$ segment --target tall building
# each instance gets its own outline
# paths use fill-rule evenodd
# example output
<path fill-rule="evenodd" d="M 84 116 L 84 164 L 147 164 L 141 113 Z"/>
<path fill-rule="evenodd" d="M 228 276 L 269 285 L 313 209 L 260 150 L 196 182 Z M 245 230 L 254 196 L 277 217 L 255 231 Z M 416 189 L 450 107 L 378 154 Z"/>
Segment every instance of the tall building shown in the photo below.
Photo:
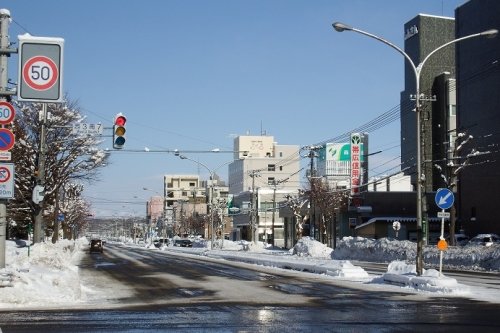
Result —
<path fill-rule="evenodd" d="M 476 38 L 457 44 L 457 83 L 458 97 L 457 112 L 458 128 L 474 138 L 469 142 L 467 152 L 474 148 L 477 156 L 469 160 L 469 165 L 462 170 L 459 175 L 460 182 L 458 192 L 459 222 L 467 234 L 472 235 L 483 232 L 493 232 L 500 233 L 500 226 L 497 207 L 500 201 L 500 160 L 498 144 L 500 140 L 500 35 L 494 39 L 482 38 Z M 456 33 L 458 37 L 480 32 L 491 29 L 500 29 L 500 1 L 494 0 L 471 0 L 456 9 Z"/>
<path fill-rule="evenodd" d="M 274 140 L 274 136 L 238 136 L 234 141 L 235 160 L 229 166 L 229 186 L 230 192 L 233 196 L 233 208 L 239 208 L 240 213 L 233 216 L 233 239 L 242 239 L 253 240 L 251 228 L 253 211 L 255 231 L 260 241 L 271 241 L 274 236 L 275 246 L 284 246 L 284 230 L 283 219 L 278 216 L 279 203 L 284 201 L 285 196 L 289 194 L 297 195 L 300 178 L 300 158 L 299 153 L 300 147 L 296 145 L 278 145 Z"/>
<path fill-rule="evenodd" d="M 420 117 L 421 123 L 421 151 L 422 171 L 426 178 L 424 192 L 432 192 L 434 187 L 433 180 L 434 167 L 432 161 L 436 154 L 434 150 L 443 142 L 433 142 L 436 132 L 444 129 L 438 126 L 435 118 L 437 113 L 433 103 L 439 102 L 446 97 L 437 95 L 432 91 L 436 78 L 446 72 L 452 78 L 455 74 L 455 46 L 451 45 L 439 51 L 427 60 L 421 72 L 420 79 L 421 107 Z M 416 65 L 420 64 L 432 51 L 455 38 L 455 22 L 454 18 L 427 15 L 419 14 L 404 25 L 404 50 L 410 57 Z M 414 96 L 416 92 L 416 80 L 414 71 L 405 58 L 405 88 L 401 93 L 401 154 L 402 170 L 408 175 L 412 175 L 412 184 L 416 190 L 417 134 Z"/>

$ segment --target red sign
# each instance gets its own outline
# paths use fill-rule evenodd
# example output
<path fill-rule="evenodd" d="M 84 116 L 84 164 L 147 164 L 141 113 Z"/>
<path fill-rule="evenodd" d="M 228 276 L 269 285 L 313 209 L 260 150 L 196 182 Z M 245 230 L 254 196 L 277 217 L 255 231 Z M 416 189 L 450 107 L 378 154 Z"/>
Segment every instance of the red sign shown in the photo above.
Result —
<path fill-rule="evenodd" d="M 361 176 L 361 161 L 360 157 L 361 143 L 361 137 L 359 133 L 352 133 L 351 136 L 351 175 L 350 179 L 351 185 L 351 194 L 353 195 L 359 193 L 359 189 Z"/>
<path fill-rule="evenodd" d="M 13 106 L 9 103 L 5 101 L 0 101 L 0 124 L 3 125 L 8 124 L 12 122 L 15 116 L 15 110 Z"/>
<path fill-rule="evenodd" d="M 12 132 L 8 129 L 4 128 L 0 128 L 0 151 L 6 151 L 10 150 L 13 146 L 15 142 L 15 138 Z"/>
<path fill-rule="evenodd" d="M 58 70 L 57 66 L 53 60 L 47 57 L 43 56 L 36 56 L 29 59 L 25 64 L 23 68 L 22 73 L 23 79 L 29 87 L 35 90 L 42 91 L 47 90 L 53 87 L 57 81 L 59 77 Z"/>
<path fill-rule="evenodd" d="M 0 167 L 0 183 L 4 183 L 10 180 L 11 175 L 10 171 L 7 167 L 1 166 Z"/>

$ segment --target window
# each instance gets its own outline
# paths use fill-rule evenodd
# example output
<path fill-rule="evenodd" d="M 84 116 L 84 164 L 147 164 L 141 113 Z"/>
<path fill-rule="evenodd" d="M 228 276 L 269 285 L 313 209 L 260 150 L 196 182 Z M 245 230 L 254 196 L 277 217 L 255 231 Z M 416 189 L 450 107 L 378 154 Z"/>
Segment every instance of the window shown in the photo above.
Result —
<path fill-rule="evenodd" d="M 268 171 L 275 171 L 275 164 L 268 164 Z"/>
<path fill-rule="evenodd" d="M 283 166 L 280 166 L 279 169 L 281 171 L 283 171 Z"/>
<path fill-rule="evenodd" d="M 268 177 L 268 185 L 274 185 L 275 183 L 275 177 Z"/>
<path fill-rule="evenodd" d="M 189 187 L 195 187 L 196 186 L 195 182 L 190 182 L 189 185 Z"/>

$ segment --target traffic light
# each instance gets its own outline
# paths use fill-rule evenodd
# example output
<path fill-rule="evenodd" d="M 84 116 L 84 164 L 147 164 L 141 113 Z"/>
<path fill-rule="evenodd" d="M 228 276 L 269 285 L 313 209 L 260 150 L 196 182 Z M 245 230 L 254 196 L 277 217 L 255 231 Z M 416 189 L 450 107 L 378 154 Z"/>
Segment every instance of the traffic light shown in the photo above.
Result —
<path fill-rule="evenodd" d="M 122 113 L 118 113 L 115 117 L 114 119 L 113 134 L 113 148 L 118 149 L 122 149 L 124 144 L 126 140 L 125 136 L 126 130 L 125 126 L 126 124 L 126 118 Z"/>

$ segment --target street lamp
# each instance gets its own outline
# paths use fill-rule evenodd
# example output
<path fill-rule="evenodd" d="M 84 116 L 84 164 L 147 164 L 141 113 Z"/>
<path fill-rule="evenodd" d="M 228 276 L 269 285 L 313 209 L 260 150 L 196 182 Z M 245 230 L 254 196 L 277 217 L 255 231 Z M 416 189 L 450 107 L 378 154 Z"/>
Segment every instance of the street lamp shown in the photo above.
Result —
<path fill-rule="evenodd" d="M 443 44 L 432 51 L 417 65 L 406 52 L 399 47 L 381 37 L 339 22 L 331 24 L 337 32 L 350 31 L 356 32 L 379 41 L 389 46 L 405 57 L 413 70 L 416 82 L 415 105 L 417 133 L 417 192 L 417 249 L 416 268 L 418 276 L 423 274 L 423 245 L 422 222 L 422 183 L 423 177 L 421 167 L 421 131 L 420 102 L 421 98 L 420 89 L 420 76 L 424 65 L 429 58 L 438 51 L 450 45 L 467 39 L 484 36 L 488 38 L 495 38 L 499 30 L 493 29 L 455 39 Z"/>
<path fill-rule="evenodd" d="M 209 189 L 209 199 L 210 215 L 211 237 L 211 249 L 213 249 L 215 240 L 214 227 L 213 210 L 212 208 L 213 204 L 212 199 L 213 201 L 213 188 L 214 174 L 215 170 L 216 170 L 234 161 L 228 161 L 222 164 L 216 168 L 212 171 L 209 167 L 202 163 L 196 160 L 187 157 L 187 156 L 179 154 L 179 155 L 175 154 L 181 159 L 188 160 L 198 164 L 199 165 L 203 167 L 209 172 L 211 181 Z"/>

